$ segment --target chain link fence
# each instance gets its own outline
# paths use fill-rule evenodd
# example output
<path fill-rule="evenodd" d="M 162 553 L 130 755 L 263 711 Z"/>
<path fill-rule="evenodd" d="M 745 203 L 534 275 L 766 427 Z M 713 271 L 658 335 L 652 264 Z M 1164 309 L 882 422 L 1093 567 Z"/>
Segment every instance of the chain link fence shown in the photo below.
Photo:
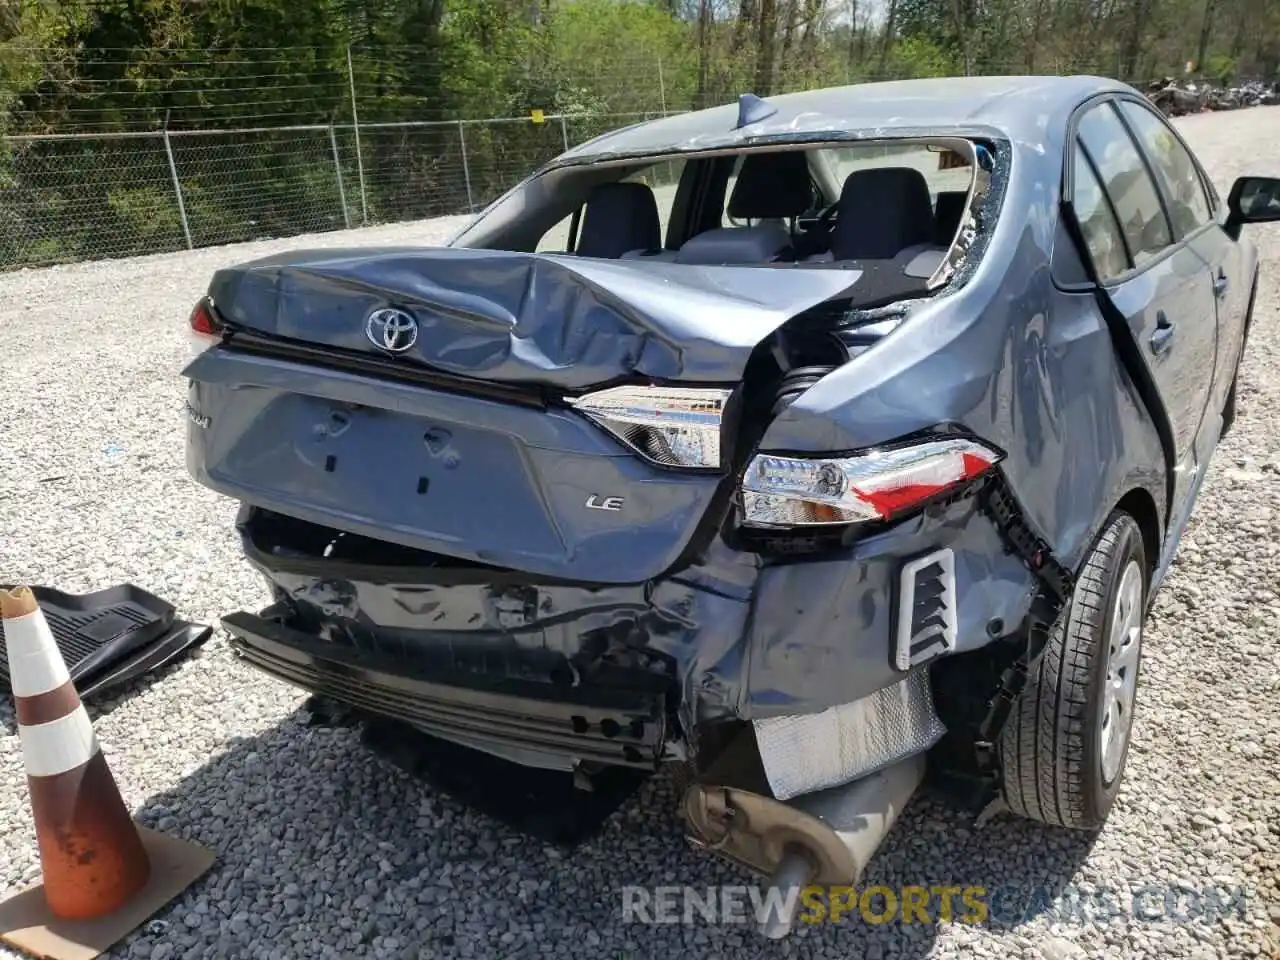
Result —
<path fill-rule="evenodd" d="M 615 127 L 662 115 L 652 114 L 564 115 L 477 120 L 315 125 L 207 130 L 12 136 L 0 138 L 0 269 L 145 254 L 475 211 L 496 198 L 534 168 L 569 147 Z"/>
<path fill-rule="evenodd" d="M 0 135 L 0 270 L 155 253 L 478 211 L 554 155 L 611 129 L 679 112 L 657 110 L 643 113 L 571 113 L 471 120 L 435 120 L 44 134 Z"/>

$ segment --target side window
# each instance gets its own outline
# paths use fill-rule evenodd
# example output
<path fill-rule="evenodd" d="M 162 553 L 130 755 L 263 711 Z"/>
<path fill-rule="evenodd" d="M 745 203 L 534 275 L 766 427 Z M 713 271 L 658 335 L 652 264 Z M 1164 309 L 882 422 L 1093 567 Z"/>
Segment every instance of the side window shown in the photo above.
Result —
<path fill-rule="evenodd" d="M 1085 242 L 1099 278 L 1104 280 L 1121 275 L 1130 268 L 1123 236 L 1091 166 L 1078 147 L 1074 152 L 1074 182 L 1073 205 Z"/>
<path fill-rule="evenodd" d="M 1140 267 L 1166 249 L 1172 242 L 1168 223 L 1161 205 L 1158 193 L 1134 142 L 1110 105 L 1104 104 L 1087 112 L 1081 120 L 1078 129 L 1079 138 L 1098 172 L 1104 189 L 1117 216 L 1135 266 Z"/>
<path fill-rule="evenodd" d="M 1170 204 L 1169 215 L 1178 236 L 1184 236 L 1212 220 L 1211 207 L 1201 177 L 1192 158 L 1167 125 L 1150 110 L 1133 101 L 1123 101 L 1119 107 L 1134 131 L 1164 188 Z"/>
<path fill-rule="evenodd" d="M 546 252 L 561 253 L 567 251 L 569 236 L 573 214 L 571 212 L 541 236 L 535 248 L 536 252 Z"/>

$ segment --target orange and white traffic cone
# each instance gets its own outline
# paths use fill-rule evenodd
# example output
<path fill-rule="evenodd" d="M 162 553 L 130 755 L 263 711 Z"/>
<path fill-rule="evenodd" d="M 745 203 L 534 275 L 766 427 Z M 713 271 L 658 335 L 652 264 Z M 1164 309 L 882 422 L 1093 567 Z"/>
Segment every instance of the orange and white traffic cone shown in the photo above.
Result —
<path fill-rule="evenodd" d="M 19 735 L 27 774 L 44 879 L 44 892 L 51 913 L 62 919 L 89 919 L 113 912 L 133 898 L 148 883 L 150 860 L 94 735 L 94 731 L 50 630 L 30 588 L 22 587 L 0 592 L 0 600 Z"/>
<path fill-rule="evenodd" d="M 214 854 L 206 848 L 134 824 L 96 741 L 93 728 L 33 592 L 25 586 L 0 591 L 0 612 L 43 873 L 43 883 L 0 901 L 0 941 L 49 960 L 93 960 L 184 890 L 213 864 Z"/>

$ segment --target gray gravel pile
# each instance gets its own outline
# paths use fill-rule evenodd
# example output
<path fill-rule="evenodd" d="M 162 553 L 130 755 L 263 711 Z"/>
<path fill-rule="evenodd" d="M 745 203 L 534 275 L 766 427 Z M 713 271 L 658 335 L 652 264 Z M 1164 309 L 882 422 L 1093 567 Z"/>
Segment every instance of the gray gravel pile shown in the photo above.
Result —
<path fill-rule="evenodd" d="M 301 695 L 234 662 L 223 640 L 98 713 L 97 730 L 125 796 L 146 823 L 213 846 L 220 857 L 211 875 L 115 952 L 130 957 L 676 957 L 1227 957 L 1269 956 L 1280 913 L 1280 533 L 1280 229 L 1252 229 L 1264 257 L 1263 280 L 1241 388 L 1242 419 L 1216 456 L 1199 507 L 1151 623 L 1129 776 L 1109 824 L 1096 842 L 1001 818 L 980 827 L 931 796 L 915 801 L 868 877 L 887 884 L 978 885 L 1005 892 L 995 919 L 983 926 L 869 925 L 860 921 L 803 930 L 778 946 L 761 943 L 746 926 L 644 926 L 621 921 L 622 885 L 746 883 L 745 875 L 685 848 L 667 782 L 654 780 L 609 823 L 602 835 L 567 855 L 520 836 L 407 778 L 362 750 L 351 732 L 305 728 Z M 184 616 L 204 620 L 266 603 L 266 592 L 239 555 L 232 530 L 234 506 L 190 482 L 183 465 L 184 317 L 215 267 L 272 251 L 315 245 L 438 242 L 449 232 L 438 223 L 418 223 L 186 253 L 0 275 L 0 579 L 85 591 L 128 580 L 173 601 Z M 1244 171 L 1280 175 L 1280 107 L 1179 120 L 1223 191 Z M 39 875 L 25 781 L 8 706 L 0 708 L 0 896 Z M 1233 888 L 1245 887 L 1244 903 L 1212 920 L 1196 922 L 1198 894 L 1213 883 L 1230 906 Z M 1143 899 L 1148 919 L 1134 917 L 1132 894 L 1149 886 L 1160 888 Z M 1078 909 L 1048 908 L 1044 901 L 1061 895 Z M 1193 892 L 1165 900 L 1164 889 L 1179 884 Z"/>

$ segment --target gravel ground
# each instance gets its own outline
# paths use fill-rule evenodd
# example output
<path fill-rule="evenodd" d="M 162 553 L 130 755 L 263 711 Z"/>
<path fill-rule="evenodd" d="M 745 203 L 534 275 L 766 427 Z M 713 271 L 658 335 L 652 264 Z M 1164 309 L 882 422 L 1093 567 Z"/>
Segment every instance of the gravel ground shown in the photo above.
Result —
<path fill-rule="evenodd" d="M 1280 229 L 1250 228 L 1265 260 L 1253 336 L 1243 370 L 1242 420 L 1220 450 L 1149 630 L 1139 716 L 1126 785 L 1107 827 L 1094 842 L 1001 818 L 980 827 L 929 795 L 916 801 L 875 862 L 869 879 L 892 884 L 977 884 L 992 889 L 1084 890 L 1088 903 L 1119 903 L 1124 915 L 1087 922 L 1034 906 L 983 925 L 841 925 L 802 929 L 782 945 L 763 945 L 746 927 L 627 924 L 621 919 L 621 885 L 743 883 L 743 874 L 685 849 L 666 780 L 652 780 L 595 838 L 569 855 L 523 838 L 367 756 L 350 732 L 303 728 L 302 696 L 234 662 L 220 636 L 195 658 L 100 710 L 96 727 L 125 796 L 144 822 L 210 845 L 220 857 L 212 873 L 114 954 L 137 957 L 315 957 L 590 956 L 1141 957 L 1275 956 L 1280 910 L 1280 717 L 1273 706 L 1280 695 Z M 265 603 L 265 590 L 236 553 L 231 504 L 194 485 L 183 470 L 182 366 L 185 314 L 216 266 L 302 245 L 438 242 L 446 232 L 439 223 L 418 223 L 187 253 L 0 275 L 0 578 L 82 591 L 130 580 L 173 601 L 184 616 L 210 621 L 230 610 Z M 1224 191 L 1239 172 L 1279 174 L 1280 107 L 1186 118 L 1180 124 Z M 19 748 L 8 707 L 0 708 L 0 895 L 39 875 Z M 1129 908 L 1134 890 L 1179 884 L 1197 891 L 1211 883 L 1247 889 L 1244 905 L 1225 919 L 1189 923 L 1170 918 L 1159 893 L 1144 900 L 1153 919 L 1138 919 Z"/>

